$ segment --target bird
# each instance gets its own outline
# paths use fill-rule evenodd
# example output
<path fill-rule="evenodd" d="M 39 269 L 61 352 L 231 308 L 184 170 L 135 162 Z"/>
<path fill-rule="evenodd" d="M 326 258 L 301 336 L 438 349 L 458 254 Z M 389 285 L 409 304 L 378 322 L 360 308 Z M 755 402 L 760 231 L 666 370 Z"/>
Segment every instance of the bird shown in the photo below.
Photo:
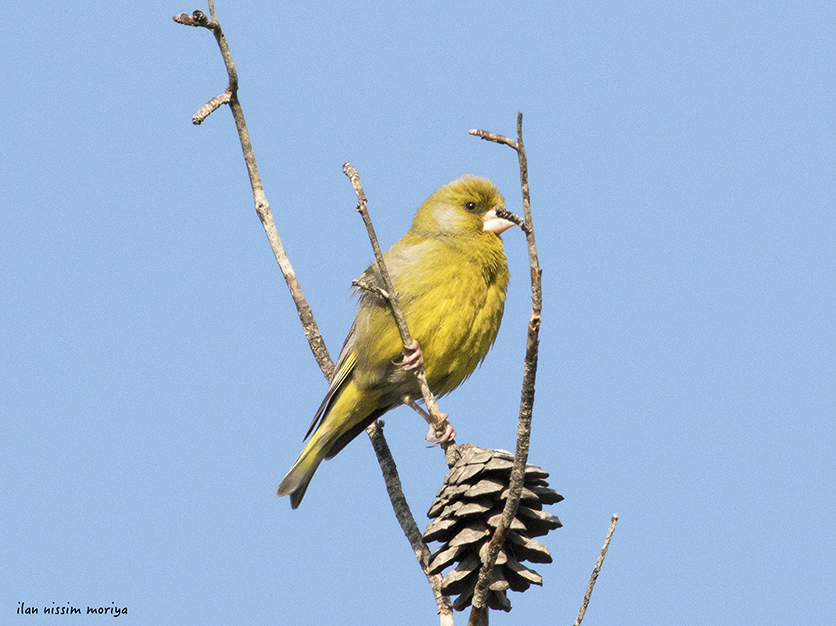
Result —
<path fill-rule="evenodd" d="M 510 274 L 500 234 L 515 224 L 497 215 L 497 210 L 504 209 L 504 200 L 495 184 L 487 178 L 467 174 L 439 188 L 418 208 L 408 232 L 383 255 L 414 343 L 405 350 L 389 304 L 380 293 L 359 287 L 358 309 L 335 366 L 326 394 L 303 440 L 311 437 L 277 489 L 277 496 L 290 496 L 291 508 L 297 509 L 320 462 L 333 457 L 363 430 L 390 409 L 422 398 L 413 369 L 422 362 L 432 394 L 442 397 L 460 385 L 481 364 L 496 339 L 503 313 Z M 383 288 L 376 262 L 372 264 L 355 283 Z M 456 435 L 451 426 L 444 436 Z"/>

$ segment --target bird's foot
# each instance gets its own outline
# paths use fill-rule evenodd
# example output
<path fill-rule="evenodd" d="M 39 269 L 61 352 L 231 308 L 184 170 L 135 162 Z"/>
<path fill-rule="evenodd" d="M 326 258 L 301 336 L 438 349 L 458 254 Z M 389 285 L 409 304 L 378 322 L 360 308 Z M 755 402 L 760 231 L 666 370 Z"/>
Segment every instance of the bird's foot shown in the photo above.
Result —
<path fill-rule="evenodd" d="M 424 363 L 423 353 L 417 340 L 413 340 L 412 345 L 404 349 L 402 360 L 393 364 L 398 365 L 402 371 L 407 371 L 416 369 Z"/>
<path fill-rule="evenodd" d="M 448 414 L 441 414 L 443 420 L 441 425 L 444 430 L 436 429 L 435 425 L 430 424 L 428 432 L 425 439 L 434 446 L 446 443 L 454 439 L 457 433 L 448 419 Z"/>

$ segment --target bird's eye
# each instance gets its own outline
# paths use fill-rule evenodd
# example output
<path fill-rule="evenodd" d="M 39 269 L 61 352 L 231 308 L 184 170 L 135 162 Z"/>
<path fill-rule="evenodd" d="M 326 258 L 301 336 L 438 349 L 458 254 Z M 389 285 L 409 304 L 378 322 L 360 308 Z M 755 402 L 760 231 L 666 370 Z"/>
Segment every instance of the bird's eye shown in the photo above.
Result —
<path fill-rule="evenodd" d="M 470 201 L 472 202 L 467 202 L 464 206 L 467 211 L 471 212 L 475 211 L 477 207 L 477 203 Z"/>

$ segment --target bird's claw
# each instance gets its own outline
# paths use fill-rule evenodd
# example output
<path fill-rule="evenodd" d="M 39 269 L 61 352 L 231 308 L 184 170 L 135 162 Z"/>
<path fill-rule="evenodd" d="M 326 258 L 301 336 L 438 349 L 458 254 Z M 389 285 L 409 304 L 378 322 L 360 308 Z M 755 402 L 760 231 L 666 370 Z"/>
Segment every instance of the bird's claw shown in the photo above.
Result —
<path fill-rule="evenodd" d="M 448 414 L 442 414 L 442 424 L 443 430 L 437 430 L 434 424 L 430 424 L 428 432 L 425 439 L 432 444 L 432 447 L 446 443 L 453 440 L 457 434 L 454 428 L 448 419 Z"/>
<path fill-rule="evenodd" d="M 424 363 L 423 353 L 417 340 L 413 340 L 412 345 L 404 349 L 402 360 L 393 364 L 398 365 L 402 371 L 407 371 L 416 369 Z"/>

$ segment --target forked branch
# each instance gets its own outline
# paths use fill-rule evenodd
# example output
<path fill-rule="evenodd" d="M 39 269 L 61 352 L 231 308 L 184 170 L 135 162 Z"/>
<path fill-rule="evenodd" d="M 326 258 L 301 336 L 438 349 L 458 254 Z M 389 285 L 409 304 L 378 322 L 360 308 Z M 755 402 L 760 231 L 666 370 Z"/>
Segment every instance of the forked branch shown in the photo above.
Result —
<path fill-rule="evenodd" d="M 173 17 L 176 22 L 186 25 L 205 28 L 212 32 L 220 49 L 227 70 L 229 81 L 223 93 L 211 99 L 199 109 L 193 118 L 193 123 L 199 124 L 214 111 L 224 104 L 229 105 L 237 128 L 240 142 L 252 189 L 255 208 L 294 302 L 306 336 L 315 358 L 326 378 L 330 380 L 334 366 L 323 339 L 280 238 L 263 187 L 241 105 L 238 99 L 238 77 L 236 68 L 224 34 L 215 14 L 213 1 L 209 0 L 211 20 L 201 11 L 195 10 L 190 17 L 186 12 Z"/>

